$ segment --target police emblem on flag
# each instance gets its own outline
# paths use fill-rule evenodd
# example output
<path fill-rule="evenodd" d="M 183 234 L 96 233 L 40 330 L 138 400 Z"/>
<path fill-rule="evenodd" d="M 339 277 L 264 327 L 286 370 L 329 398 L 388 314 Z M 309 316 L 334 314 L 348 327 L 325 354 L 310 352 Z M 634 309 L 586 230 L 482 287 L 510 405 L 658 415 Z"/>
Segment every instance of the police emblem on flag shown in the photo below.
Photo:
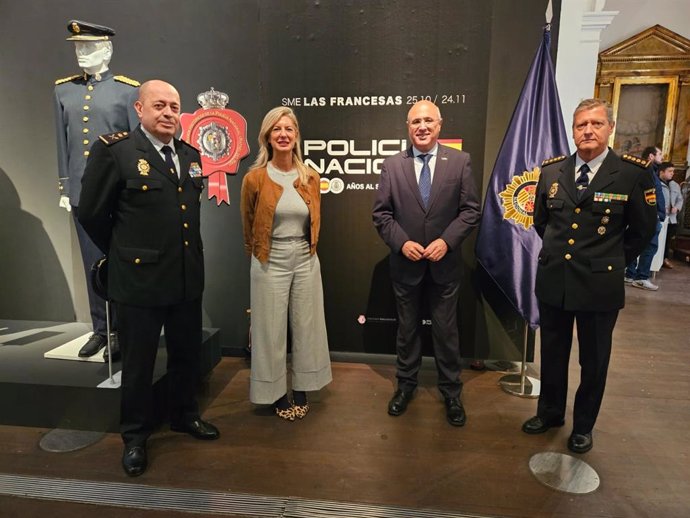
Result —
<path fill-rule="evenodd" d="M 202 108 L 191 114 L 185 113 L 180 116 L 183 133 L 182 139 L 198 148 L 201 156 L 203 176 L 209 178 L 208 187 L 208 199 L 216 198 L 216 204 L 230 203 L 229 191 L 226 174 L 236 175 L 241 159 L 248 155 L 250 151 L 247 141 L 247 122 L 241 114 L 233 110 L 226 108 L 229 98 L 227 94 L 217 91 L 212 87 L 209 91 L 201 93 L 197 98 L 198 102 Z"/>
<path fill-rule="evenodd" d="M 499 195 L 501 197 L 504 210 L 503 218 L 509 220 L 513 223 L 522 227 L 527 231 L 533 224 L 533 219 L 536 189 L 540 173 L 540 168 L 536 167 L 529 171 L 524 171 L 522 175 L 517 175 L 513 176 L 512 181 Z"/>

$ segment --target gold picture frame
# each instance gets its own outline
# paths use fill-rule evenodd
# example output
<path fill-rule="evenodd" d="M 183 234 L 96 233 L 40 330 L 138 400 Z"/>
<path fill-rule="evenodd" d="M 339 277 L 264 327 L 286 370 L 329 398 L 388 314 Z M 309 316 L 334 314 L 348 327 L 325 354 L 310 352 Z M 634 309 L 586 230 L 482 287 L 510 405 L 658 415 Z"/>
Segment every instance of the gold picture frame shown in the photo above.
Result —
<path fill-rule="evenodd" d="M 613 106 L 616 123 L 609 145 L 617 152 L 639 156 L 645 146 L 660 146 L 665 160 L 672 161 L 677 170 L 686 171 L 690 128 L 690 40 L 659 25 L 655 25 L 603 51 L 599 55 L 595 93 L 596 97 L 609 101 Z"/>
<path fill-rule="evenodd" d="M 619 154 L 625 153 L 639 156 L 644 148 L 651 145 L 660 145 L 663 156 L 670 156 L 677 111 L 678 87 L 678 77 L 651 76 L 619 77 L 614 79 L 612 102 L 616 123 L 608 145 Z"/>

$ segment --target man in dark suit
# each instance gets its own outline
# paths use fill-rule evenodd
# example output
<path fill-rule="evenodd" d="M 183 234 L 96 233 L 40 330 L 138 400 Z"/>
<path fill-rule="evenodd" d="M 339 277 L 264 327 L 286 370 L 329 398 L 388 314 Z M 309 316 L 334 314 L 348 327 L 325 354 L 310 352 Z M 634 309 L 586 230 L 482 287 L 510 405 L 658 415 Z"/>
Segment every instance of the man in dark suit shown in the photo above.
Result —
<path fill-rule="evenodd" d="M 428 101 L 420 101 L 409 110 L 407 122 L 412 147 L 384 160 L 373 210 L 373 220 L 378 233 L 391 250 L 390 267 L 398 314 L 398 326 L 396 346 L 398 387 L 388 406 L 388 413 L 396 417 L 405 411 L 417 385 L 417 377 L 422 358 L 420 328 L 422 317 L 422 296 L 426 293 L 431 314 L 433 343 L 438 375 L 438 385 L 445 402 L 447 419 L 452 426 L 463 426 L 466 421 L 465 411 L 459 397 L 462 389 L 457 308 L 460 273 L 460 248 L 463 241 L 478 223 L 480 214 L 478 197 L 471 171 L 470 154 L 437 144 L 442 122 L 439 107 Z"/>
<path fill-rule="evenodd" d="M 573 134 L 577 152 L 569 157 L 559 157 L 544 162 L 536 191 L 534 225 L 544 243 L 539 255 L 535 291 L 539 302 L 541 330 L 541 391 L 536 415 L 524 423 L 522 429 L 529 434 L 538 434 L 563 425 L 567 395 L 568 367 L 573 334 L 573 323 L 577 325 L 581 378 L 574 405 L 573 429 L 567 443 L 569 449 L 576 453 L 585 453 L 593 447 L 592 432 L 603 397 L 612 343 L 612 334 L 619 311 L 624 305 L 624 267 L 645 247 L 656 228 L 655 186 L 646 170 L 646 161 L 626 155 L 620 157 L 607 147 L 614 125 L 611 104 L 597 99 L 581 101 L 573 114 Z"/>
<path fill-rule="evenodd" d="M 108 255 L 108 294 L 115 303 L 119 318 L 119 338 L 122 355 L 121 433 L 125 445 L 122 462 L 125 472 L 131 476 L 141 475 L 147 467 L 146 442 L 154 427 L 152 376 L 161 328 L 165 329 L 170 383 L 171 430 L 190 434 L 199 439 L 216 439 L 220 434 L 214 426 L 201 420 L 195 396 L 201 341 L 201 304 L 204 281 L 203 251 L 200 230 L 200 198 L 203 187 L 200 155 L 195 148 L 174 138 L 179 128 L 180 98 L 173 85 L 155 80 L 142 84 L 135 107 L 141 123 L 132 133 L 120 132 L 102 136 L 92 147 L 82 182 L 79 220 L 98 247 Z"/>

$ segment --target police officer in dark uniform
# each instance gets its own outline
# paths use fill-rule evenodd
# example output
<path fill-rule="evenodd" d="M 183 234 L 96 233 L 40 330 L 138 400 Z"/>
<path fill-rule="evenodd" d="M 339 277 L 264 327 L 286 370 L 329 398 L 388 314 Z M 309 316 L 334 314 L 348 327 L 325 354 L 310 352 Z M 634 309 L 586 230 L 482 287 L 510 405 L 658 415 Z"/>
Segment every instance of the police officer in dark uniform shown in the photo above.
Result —
<path fill-rule="evenodd" d="M 122 461 L 125 472 L 131 476 L 140 475 L 147 467 L 146 442 L 154 427 L 152 376 L 161 328 L 165 330 L 170 382 L 171 430 L 188 433 L 198 439 L 217 439 L 220 433 L 213 425 L 201 420 L 194 392 L 197 379 L 202 333 L 201 305 L 204 282 L 203 250 L 200 231 L 200 199 L 203 187 L 200 155 L 196 149 L 173 137 L 179 128 L 180 96 L 171 84 L 156 80 L 144 83 L 140 89 L 140 96 L 135 105 L 141 124 L 132 133 L 122 132 L 101 136 L 92 148 L 82 182 L 79 220 L 98 247 L 108 254 L 108 294 L 115 303 L 119 318 L 118 332 L 122 354 L 122 383 L 121 432 L 125 446 Z"/>
<path fill-rule="evenodd" d="M 541 329 L 541 391 L 536 415 L 523 424 L 523 431 L 530 434 L 541 433 L 564 424 L 567 393 L 568 365 L 573 335 L 573 323 L 577 326 L 581 380 L 575 397 L 572 432 L 566 445 L 574 453 L 583 453 L 592 449 L 592 432 L 603 397 L 611 349 L 612 334 L 619 311 L 624 305 L 624 268 L 645 246 L 654 233 L 656 222 L 655 188 L 645 168 L 647 162 L 625 155 L 619 158 L 607 145 L 614 126 L 610 103 L 596 99 L 581 101 L 574 113 L 573 134 L 577 152 L 569 157 L 559 157 L 544 162 L 536 192 L 534 226 L 544 242 L 539 255 L 535 291 L 539 302 Z"/>
<path fill-rule="evenodd" d="M 102 255 L 78 222 L 82 178 L 90 148 L 99 135 L 130 130 L 137 126 L 138 120 L 133 105 L 137 97 L 138 82 L 123 76 L 115 76 L 108 68 L 113 48 L 111 40 L 115 33 L 111 28 L 72 19 L 68 24 L 70 35 L 66 40 L 74 41 L 77 58 L 83 73 L 55 81 L 54 102 L 58 155 L 60 205 L 72 213 L 74 220 L 87 279 L 88 296 L 93 328 L 93 334 L 79 352 L 79 356 L 92 356 L 107 344 L 105 301 L 94 292 L 88 279 L 88 273 L 91 267 Z M 117 342 L 113 341 L 114 356 L 117 349 Z"/>

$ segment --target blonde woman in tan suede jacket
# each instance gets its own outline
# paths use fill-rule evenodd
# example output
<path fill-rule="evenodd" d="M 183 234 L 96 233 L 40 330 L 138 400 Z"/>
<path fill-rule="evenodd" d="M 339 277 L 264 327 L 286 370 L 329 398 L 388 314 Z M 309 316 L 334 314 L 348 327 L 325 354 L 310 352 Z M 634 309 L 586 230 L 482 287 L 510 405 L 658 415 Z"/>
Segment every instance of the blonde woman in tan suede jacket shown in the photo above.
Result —
<path fill-rule="evenodd" d="M 319 262 L 316 250 L 320 227 L 320 180 L 318 174 L 304 165 L 301 155 L 299 126 L 293 110 L 286 107 L 277 107 L 268 112 L 262 123 L 258 140 L 260 148 L 255 162 L 243 179 L 240 208 L 242 217 L 245 250 L 251 257 L 251 300 L 252 334 L 250 390 L 250 401 L 257 404 L 271 404 L 280 418 L 291 421 L 305 417 L 309 409 L 306 392 L 318 390 L 332 380 L 323 303 L 323 292 Z M 287 342 L 288 326 L 290 330 L 292 348 L 291 369 L 292 398 L 288 393 L 287 364 Z"/>

